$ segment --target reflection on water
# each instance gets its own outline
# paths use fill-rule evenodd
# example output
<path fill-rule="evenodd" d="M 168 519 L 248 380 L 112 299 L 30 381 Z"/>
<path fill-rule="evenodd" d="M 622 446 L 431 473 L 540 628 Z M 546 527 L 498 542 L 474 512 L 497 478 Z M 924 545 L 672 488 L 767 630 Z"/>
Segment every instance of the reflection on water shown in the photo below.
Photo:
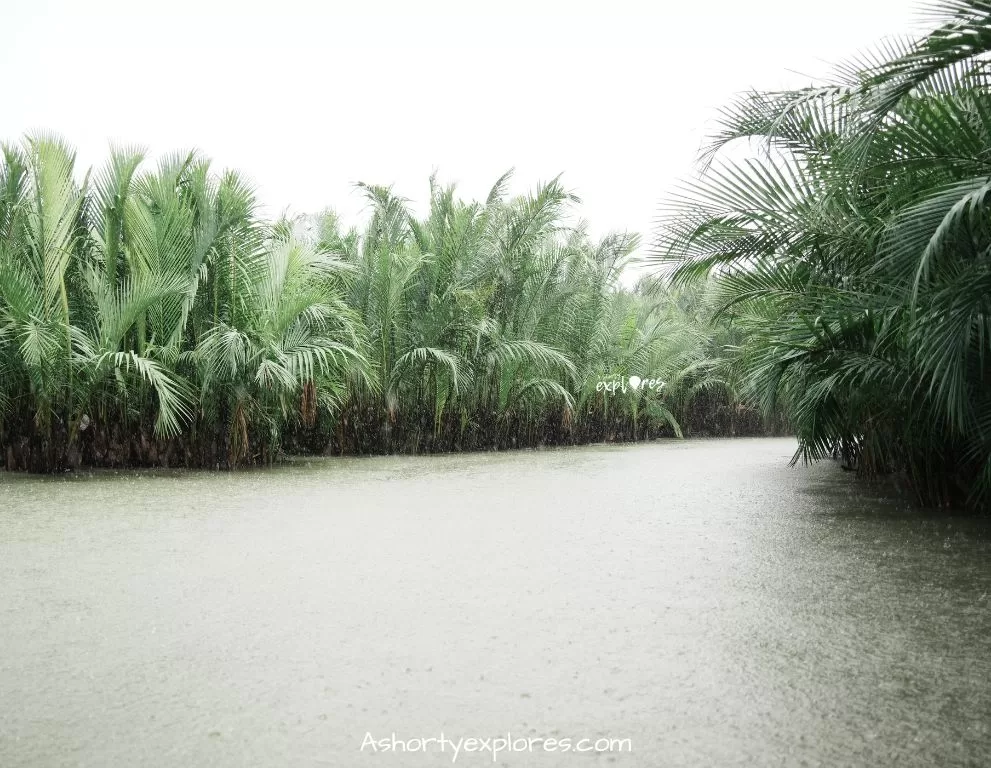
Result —
<path fill-rule="evenodd" d="M 534 452 L 405 458 L 303 460 L 279 469 L 235 474 L 126 472 L 67 478 L 0 477 L 0 766 L 433 766 L 450 764 L 450 753 L 371 754 L 359 751 L 365 734 L 399 738 L 499 736 L 631 738 L 634 752 L 600 754 L 502 753 L 497 764 L 516 766 L 986 766 L 991 743 L 991 538 L 987 521 L 919 513 L 858 485 L 833 465 L 789 468 L 790 440 L 713 440 Z M 461 755 L 456 765 L 492 765 L 491 755 Z"/>

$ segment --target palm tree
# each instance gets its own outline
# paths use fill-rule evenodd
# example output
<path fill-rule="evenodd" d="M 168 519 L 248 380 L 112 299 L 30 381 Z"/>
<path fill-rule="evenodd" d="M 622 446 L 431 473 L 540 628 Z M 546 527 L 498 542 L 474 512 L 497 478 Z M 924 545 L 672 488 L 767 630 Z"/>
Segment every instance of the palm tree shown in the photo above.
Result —
<path fill-rule="evenodd" d="M 889 42 L 878 53 L 839 68 L 834 84 L 795 92 L 746 94 L 722 113 L 720 130 L 704 153 L 702 174 L 674 200 L 659 234 L 657 257 L 677 286 L 717 274 L 719 312 L 748 333 L 740 353 L 746 395 L 769 410 L 784 402 L 800 439 L 799 459 L 818 460 L 830 454 L 837 442 L 856 454 L 862 473 L 906 470 L 922 500 L 932 503 L 962 502 L 984 508 L 991 498 L 990 295 L 988 208 L 991 172 L 991 96 L 986 83 L 986 56 L 991 46 L 991 3 L 974 0 L 951 0 L 933 6 L 938 28 L 922 40 Z M 754 150 L 745 160 L 720 161 L 725 146 L 744 142 Z"/>
<path fill-rule="evenodd" d="M 361 452 L 456 450 L 643 438 L 680 432 L 679 418 L 691 408 L 687 381 L 697 388 L 706 348 L 705 321 L 688 316 L 679 303 L 685 294 L 622 289 L 619 276 L 638 248 L 638 237 L 620 232 L 594 241 L 584 224 L 568 222 L 578 200 L 556 178 L 523 195 L 508 195 L 511 173 L 499 178 L 484 201 L 463 201 L 454 188 L 430 179 L 428 211 L 422 219 L 386 186 L 360 185 L 371 207 L 366 227 L 344 231 L 335 215 L 268 222 L 258 215 L 253 189 L 234 171 L 217 172 L 196 152 L 171 153 L 150 168 L 140 148 L 113 148 L 106 166 L 77 180 L 72 150 L 57 137 L 33 136 L 5 149 L 0 172 L 0 452 L 6 468 L 51 470 L 84 464 L 103 466 L 172 464 L 229 467 L 275 460 L 283 450 Z M 672 386 L 606 395 L 599 386 L 605 378 L 650 373 Z"/>
<path fill-rule="evenodd" d="M 368 381 L 369 363 L 363 352 L 362 329 L 356 315 L 344 304 L 339 288 L 339 275 L 347 266 L 335 258 L 291 237 L 277 240 L 249 260 L 242 260 L 239 283 L 235 290 L 239 302 L 227 318 L 215 322 L 199 338 L 195 349 L 188 354 L 200 381 L 203 419 L 207 424 L 221 422 L 226 427 L 227 462 L 231 467 L 248 458 L 269 460 L 281 441 L 281 429 L 295 423 L 312 427 L 321 408 L 334 412 L 342 407 L 349 377 L 356 374 Z M 265 455 L 251 456 L 252 444 Z"/>
<path fill-rule="evenodd" d="M 57 466 L 79 454 L 73 448 L 81 419 L 86 418 L 99 384 L 113 380 L 119 403 L 125 400 L 128 393 L 147 385 L 158 397 L 158 416 L 154 427 L 160 435 L 177 435 L 188 405 L 183 383 L 138 349 L 120 349 L 130 325 L 176 290 L 158 279 L 127 279 L 111 286 L 102 280 L 95 265 L 85 219 L 87 189 L 73 180 L 74 155 L 62 140 L 48 135 L 27 138 L 22 148 L 6 147 L 4 169 L 4 233 L 0 261 L 0 341 L 4 341 L 7 393 L 0 400 L 16 421 L 9 426 L 22 438 L 15 457 L 12 446 L 6 461 L 10 468 L 20 465 L 35 469 Z"/>

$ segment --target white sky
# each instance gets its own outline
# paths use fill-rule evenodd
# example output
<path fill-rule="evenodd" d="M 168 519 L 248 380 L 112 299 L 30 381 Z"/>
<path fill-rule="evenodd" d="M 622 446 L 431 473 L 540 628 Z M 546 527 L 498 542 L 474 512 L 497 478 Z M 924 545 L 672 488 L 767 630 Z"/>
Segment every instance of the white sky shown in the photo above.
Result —
<path fill-rule="evenodd" d="M 154 154 L 197 147 L 222 167 L 238 167 L 253 181 L 269 214 L 314 212 L 330 205 L 352 223 L 365 205 L 352 186 L 357 181 L 395 185 L 397 192 L 422 204 L 430 172 L 437 168 L 442 181 L 457 181 L 464 197 L 483 197 L 500 173 L 515 166 L 515 192 L 563 172 L 564 183 L 584 200 L 581 212 L 597 235 L 616 228 L 648 233 L 658 204 L 679 178 L 692 172 L 695 153 L 717 108 L 733 94 L 744 89 L 806 85 L 832 62 L 862 50 L 882 36 L 913 30 L 916 18 L 913 0 L 713 0 L 690 2 L 513 0 L 485 3 L 432 0 L 345 2 L 190 0 L 0 0 L 0 72 L 5 73 L 0 139 L 10 141 L 35 128 L 57 131 L 78 148 L 82 166 L 101 163 L 110 141 L 141 144 Z"/>

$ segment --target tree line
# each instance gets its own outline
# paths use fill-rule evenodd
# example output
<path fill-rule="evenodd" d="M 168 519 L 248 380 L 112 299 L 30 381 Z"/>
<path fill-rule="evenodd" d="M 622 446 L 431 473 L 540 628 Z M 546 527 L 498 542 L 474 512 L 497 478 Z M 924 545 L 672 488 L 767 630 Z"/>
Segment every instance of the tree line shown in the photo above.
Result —
<path fill-rule="evenodd" d="M 988 65 L 991 48 L 991 4 L 985 0 L 941 0 L 924 7 L 925 20 L 932 32 L 917 39 L 889 39 L 872 52 L 838 67 L 830 81 L 797 91 L 746 93 L 724 109 L 711 142 L 702 152 L 700 172 L 667 205 L 654 257 L 675 285 L 714 281 L 715 314 L 744 332 L 744 343 L 732 352 L 745 401 L 785 410 L 801 443 L 796 459 L 818 460 L 840 451 L 863 475 L 903 474 L 923 503 L 988 509 L 991 496 L 991 94 Z"/>
<path fill-rule="evenodd" d="M 363 226 L 346 228 L 333 212 L 272 221 L 260 216 L 252 188 L 234 171 L 215 172 L 198 153 L 172 154 L 151 168 L 140 150 L 116 148 L 103 168 L 80 177 L 71 148 L 57 136 L 33 135 L 4 146 L 0 177 L 0 458 L 7 469 L 49 471 L 78 466 L 154 465 L 224 467 L 270 462 L 287 452 L 345 454 L 495 449 L 674 436 L 793 433 L 800 439 L 795 461 L 839 456 L 864 476 L 903 475 L 923 503 L 987 509 L 991 500 L 991 32 L 990 0 L 940 0 L 925 7 L 929 35 L 892 40 L 836 69 L 831 80 L 802 90 L 746 93 L 725 107 L 694 177 L 666 203 L 651 248 L 654 273 L 630 289 L 619 279 L 639 248 L 638 236 L 620 232 L 596 239 L 575 215 L 579 202 L 557 178 L 521 195 L 509 195 L 509 174 L 498 180 L 484 201 L 470 201 L 431 178 L 425 216 L 386 186 L 360 185 L 370 210 Z"/>
<path fill-rule="evenodd" d="M 509 174 L 498 180 L 484 201 L 462 201 L 453 187 L 430 180 L 428 213 L 422 218 L 386 186 L 360 185 L 370 208 L 364 227 L 345 229 L 333 212 L 268 222 L 259 213 L 253 190 L 237 172 L 213 172 L 208 160 L 194 152 L 169 155 L 152 167 L 139 149 L 115 148 L 104 168 L 80 175 L 71 146 L 55 135 L 33 135 L 4 146 L 0 177 L 0 460 L 8 470 L 53 471 L 82 466 L 156 466 L 225 467 L 272 462 L 286 452 L 344 454 L 491 449 L 689 434 L 760 433 L 766 428 L 760 414 L 740 402 L 730 384 L 709 362 L 712 343 L 698 291 L 679 292 L 657 285 L 625 289 L 618 278 L 639 244 L 636 236 L 620 232 L 595 240 L 573 215 L 579 201 L 555 179 L 527 194 L 508 196 Z M 665 385 L 619 392 L 598 386 L 602 381 L 635 376 Z"/>

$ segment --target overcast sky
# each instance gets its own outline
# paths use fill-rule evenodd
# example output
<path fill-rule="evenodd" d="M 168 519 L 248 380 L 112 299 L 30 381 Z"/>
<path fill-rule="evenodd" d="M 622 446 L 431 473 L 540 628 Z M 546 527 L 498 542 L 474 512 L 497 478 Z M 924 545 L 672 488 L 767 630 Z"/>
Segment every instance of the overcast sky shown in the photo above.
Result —
<path fill-rule="evenodd" d="M 458 182 L 464 196 L 483 197 L 501 172 L 515 166 L 515 192 L 559 174 L 584 201 L 581 211 L 597 235 L 616 228 L 648 233 L 658 202 L 677 180 L 692 172 L 694 155 L 717 108 L 736 92 L 753 87 L 803 86 L 829 70 L 828 63 L 860 51 L 884 35 L 905 33 L 917 27 L 912 0 L 650 2 L 646 0 L 450 2 L 431 0 L 345 2 L 176 0 L 152 4 L 138 0 L 0 0 L 0 69 L 5 75 L 0 137 L 8 141 L 36 128 L 57 131 L 77 147 L 84 167 L 101 162 L 111 141 L 144 145 L 153 155 L 176 149 L 199 148 L 219 166 L 240 168 L 253 181 L 269 214 L 311 212 L 331 205 L 350 221 L 364 208 L 353 182 L 393 184 L 399 193 L 422 204 L 432 169 L 444 180 Z"/>

